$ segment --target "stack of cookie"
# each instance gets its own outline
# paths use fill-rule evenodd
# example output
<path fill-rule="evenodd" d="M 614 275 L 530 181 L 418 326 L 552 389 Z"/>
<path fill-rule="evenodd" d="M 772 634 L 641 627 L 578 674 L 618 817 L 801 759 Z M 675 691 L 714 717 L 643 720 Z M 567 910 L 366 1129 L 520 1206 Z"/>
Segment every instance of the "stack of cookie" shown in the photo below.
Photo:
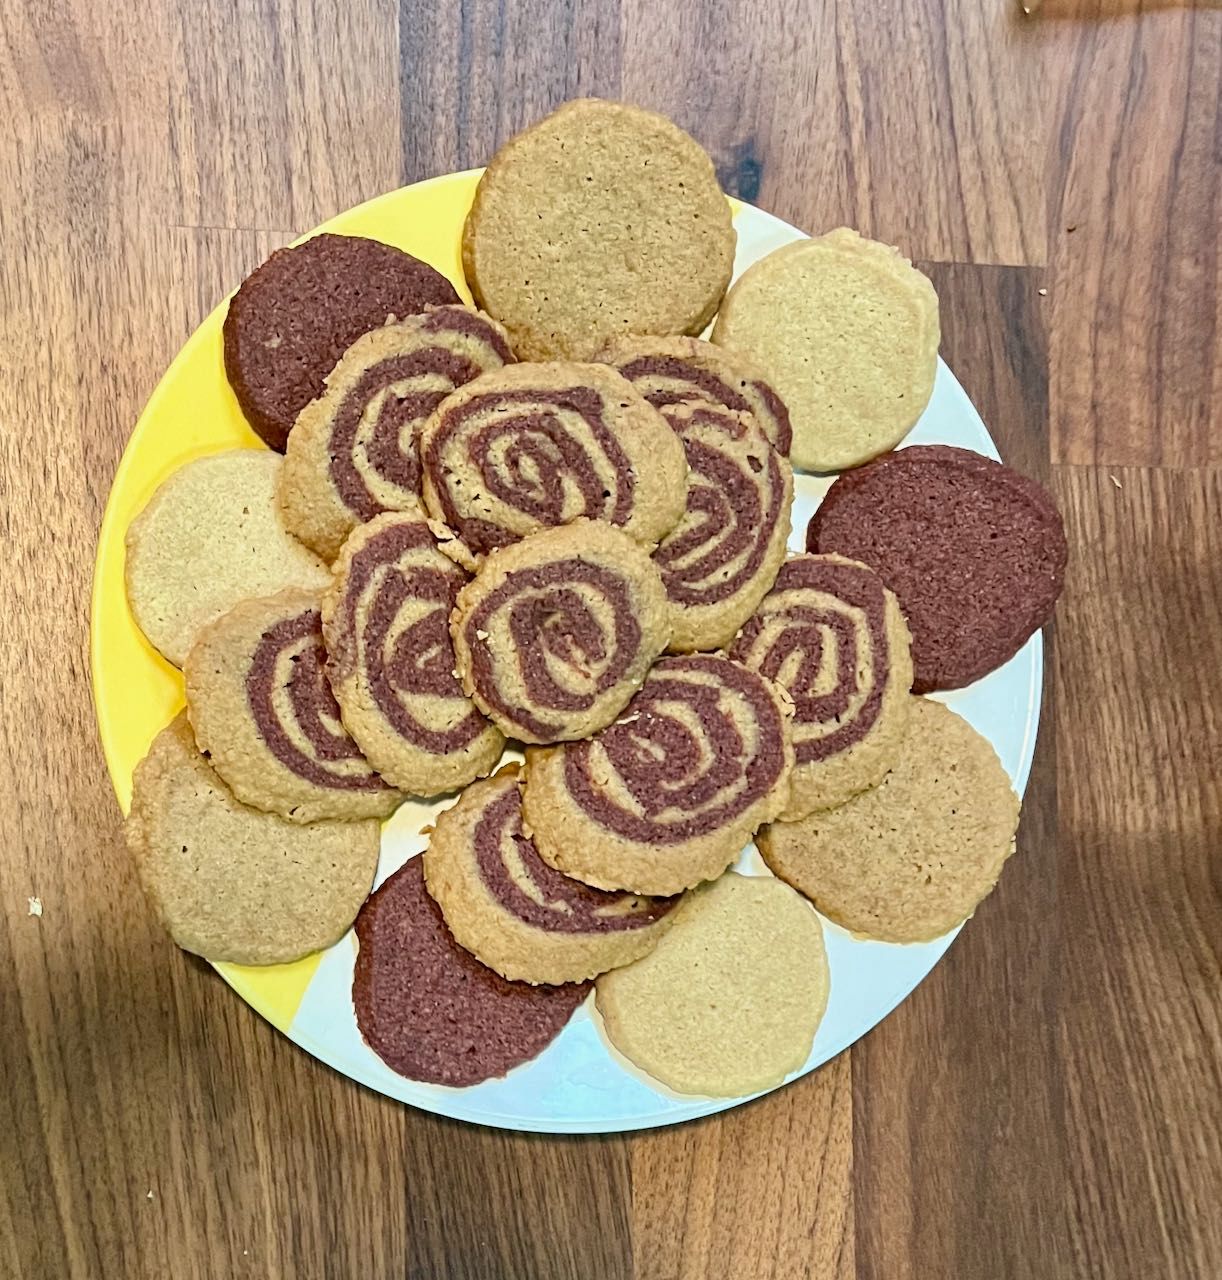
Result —
<path fill-rule="evenodd" d="M 892 452 L 931 396 L 938 343 L 937 301 L 929 282 L 894 251 L 842 230 L 771 254 L 729 288 L 736 236 L 709 157 L 669 120 L 618 103 L 571 102 L 503 148 L 485 171 L 463 233 L 463 264 L 477 310 L 426 264 L 378 242 L 325 234 L 274 255 L 237 290 L 225 326 L 225 368 L 242 410 L 271 451 L 241 451 L 189 464 L 166 482 L 128 534 L 128 593 L 134 615 L 154 646 L 183 670 L 188 710 L 163 732 L 136 773 L 129 835 L 150 894 L 178 944 L 211 958 L 266 965 L 330 945 L 356 920 L 354 1007 L 365 1040 L 394 1069 L 414 1079 L 468 1086 L 538 1054 L 593 988 L 611 1043 L 660 1082 L 682 1091 L 732 1096 L 773 1085 L 807 1059 L 830 989 L 819 913 L 869 937 L 900 941 L 936 936 L 966 918 L 993 885 L 1012 846 L 1018 803 L 989 744 L 943 706 L 912 695 L 968 682 L 1006 659 L 1051 613 L 1065 563 L 1059 518 L 1041 489 L 997 464 L 949 449 Z M 425 850 L 369 895 L 378 859 L 378 824 L 407 797 L 454 793 Z M 805 554 L 786 559 L 795 470 L 846 470 L 811 525 Z M 728 871 L 753 837 L 777 879 Z"/>

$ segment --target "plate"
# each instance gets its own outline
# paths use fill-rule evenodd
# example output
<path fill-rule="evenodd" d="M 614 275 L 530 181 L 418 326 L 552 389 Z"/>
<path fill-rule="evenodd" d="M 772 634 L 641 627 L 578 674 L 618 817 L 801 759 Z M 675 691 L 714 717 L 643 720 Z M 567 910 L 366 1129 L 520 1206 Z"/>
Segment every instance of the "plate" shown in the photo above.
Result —
<path fill-rule="evenodd" d="M 361 1040 L 349 996 L 356 947 L 351 932 L 333 948 L 289 965 L 253 968 L 218 963 L 217 970 L 241 997 L 301 1047 L 352 1079 L 406 1103 L 461 1120 L 508 1129 L 558 1133 L 618 1132 L 671 1124 L 710 1114 L 748 1101 L 679 1096 L 640 1074 L 608 1046 L 591 999 L 542 1055 L 501 1078 L 462 1090 L 413 1082 L 392 1073 Z M 124 813 L 130 801 L 132 771 L 157 733 L 183 705 L 182 676 L 147 643 L 130 616 L 123 583 L 125 529 L 164 479 L 191 458 L 235 447 L 263 447 L 246 423 L 224 376 L 222 356 L 223 301 L 193 333 L 165 374 L 142 413 L 118 467 L 102 523 L 95 569 L 91 627 L 91 660 L 95 706 L 107 767 Z M 790 1080 L 823 1065 L 871 1029 L 913 990 L 944 954 L 958 930 L 928 944 L 896 945 L 860 940 L 824 921 L 832 979 L 830 1002 L 808 1061 Z M 392 192 L 341 214 L 317 229 L 377 238 L 408 250 L 446 274 L 468 301 L 458 249 L 461 227 L 479 177 L 479 170 L 440 177 Z M 1027 781 L 1038 723 L 1043 644 L 1038 632 L 1011 661 L 965 690 L 940 696 L 991 741 L 1020 794 Z M 950 370 L 940 361 L 930 405 L 904 443 L 948 443 L 998 457 L 984 424 Z M 738 241 L 735 274 L 803 233 L 760 209 L 733 202 Z M 378 884 L 424 846 L 420 830 L 442 806 L 408 801 L 384 827 Z M 804 529 L 831 478 L 798 475 L 790 547 L 801 551 Z M 737 868 L 748 874 L 769 875 L 753 846 L 746 849 Z"/>

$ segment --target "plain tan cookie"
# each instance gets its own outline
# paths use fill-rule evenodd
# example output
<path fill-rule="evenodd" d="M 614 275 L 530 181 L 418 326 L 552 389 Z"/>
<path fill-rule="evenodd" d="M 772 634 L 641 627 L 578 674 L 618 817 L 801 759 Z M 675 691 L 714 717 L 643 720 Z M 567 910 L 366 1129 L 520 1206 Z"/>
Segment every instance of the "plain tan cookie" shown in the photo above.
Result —
<path fill-rule="evenodd" d="M 629 105 L 587 99 L 570 102 L 499 149 L 482 177 L 462 237 L 465 276 L 479 305 L 505 325 L 520 359 L 587 358 L 608 339 L 626 334 L 698 334 L 711 319 L 730 280 L 736 240 L 729 204 L 720 190 L 711 159 L 693 139 L 664 117 Z"/>
<path fill-rule="evenodd" d="M 775 1086 L 806 1063 L 829 996 L 830 978 L 820 919 L 800 897 L 777 879 L 729 874 L 690 893 L 677 910 L 674 927 L 648 957 L 598 978 L 595 999 L 611 1043 L 635 1065 L 677 1092 L 722 1097 L 740 1096 Z"/>
<path fill-rule="evenodd" d="M 184 712 L 160 733 L 135 772 L 126 836 L 148 896 L 176 944 L 211 960 L 256 965 L 288 962 L 335 943 L 348 928 L 371 889 L 379 855 L 380 835 L 377 822 L 294 824 L 240 804 L 198 751 Z"/>
<path fill-rule="evenodd" d="M 842 228 L 819 237 L 783 246 L 746 270 L 727 295 L 712 336 L 714 342 L 757 361 L 789 409 L 793 433 L 791 459 L 796 467 L 817 471 L 841 470 L 861 464 L 895 446 L 916 422 L 932 395 L 940 336 L 937 297 L 929 280 L 892 248 Z"/>
<path fill-rule="evenodd" d="M 197 632 L 244 598 L 270 593 L 289 586 L 320 590 L 330 579 L 325 565 L 288 533 L 273 498 L 282 458 L 264 449 L 233 450 L 190 462 L 168 477 L 129 527 L 126 537 L 126 589 L 133 616 L 149 641 L 174 665 L 181 666 Z"/>
<path fill-rule="evenodd" d="M 961 718 L 939 703 L 914 697 L 909 714 L 909 727 L 897 762 L 879 785 L 839 807 L 815 813 L 800 822 L 776 824 L 758 833 L 757 844 L 772 871 L 809 897 L 823 914 L 854 933 L 891 942 L 917 942 L 939 937 L 971 915 L 994 885 L 1013 846 L 1020 803 L 991 745 Z"/>

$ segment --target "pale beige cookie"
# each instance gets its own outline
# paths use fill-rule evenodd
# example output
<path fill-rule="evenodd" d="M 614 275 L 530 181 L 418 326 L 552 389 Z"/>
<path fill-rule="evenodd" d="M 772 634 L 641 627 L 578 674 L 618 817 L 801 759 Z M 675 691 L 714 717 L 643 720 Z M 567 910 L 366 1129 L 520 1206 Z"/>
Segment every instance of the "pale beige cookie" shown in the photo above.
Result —
<path fill-rule="evenodd" d="M 666 118 L 630 105 L 587 99 L 570 102 L 501 147 L 482 177 L 464 228 L 462 245 L 465 276 L 479 305 L 506 326 L 520 359 L 587 358 L 607 339 L 625 334 L 698 334 L 711 319 L 730 280 L 736 240 L 729 204 L 720 190 L 711 159 L 693 139 Z"/>
<path fill-rule="evenodd" d="M 330 580 L 325 564 L 288 533 L 275 503 L 275 488 L 282 461 L 278 455 L 262 449 L 242 449 L 190 461 L 165 480 L 127 530 L 125 575 L 128 600 L 136 621 L 150 642 L 174 665 L 181 666 L 197 632 L 241 600 L 292 586 L 319 590 Z"/>
<path fill-rule="evenodd" d="M 727 295 L 712 336 L 713 342 L 756 361 L 789 409 L 793 433 L 791 459 L 796 467 L 817 471 L 841 470 L 861 464 L 895 446 L 916 422 L 932 395 L 940 336 L 937 297 L 929 280 L 894 249 L 844 228 L 782 247 L 747 269 Z"/>
<path fill-rule="evenodd" d="M 458 674 L 468 695 L 509 736 L 528 742 L 545 743 L 584 737 L 611 722 L 628 702 L 670 637 L 669 611 L 659 572 L 637 542 L 607 523 L 582 520 L 564 527 L 545 530 L 487 556 L 475 577 L 460 591 L 451 620 Z"/>
<path fill-rule="evenodd" d="M 241 802 L 298 822 L 389 816 L 404 797 L 374 772 L 342 724 L 339 709 L 326 677 L 319 594 L 289 589 L 272 596 L 243 601 L 200 633 L 183 666 L 189 716 L 199 746 Z"/>
<path fill-rule="evenodd" d="M 1020 803 L 991 745 L 960 717 L 939 703 L 915 697 L 910 707 L 907 732 L 896 763 L 880 784 L 837 808 L 814 813 L 801 821 L 777 823 L 758 834 L 757 844 L 772 871 L 809 897 L 823 914 L 854 933 L 891 942 L 917 942 L 939 937 L 968 917 L 991 890 L 1013 848 Z"/>
<path fill-rule="evenodd" d="M 564 525 L 584 516 L 614 524 L 642 544 L 654 544 L 674 526 L 682 514 L 686 471 L 683 448 L 661 416 L 624 378 L 604 364 L 555 363 L 510 365 L 477 379 L 445 399 L 424 426 L 421 443 L 424 502 L 431 515 L 452 530 L 456 539 L 445 550 L 470 567 L 484 554 L 544 528 Z"/>
<path fill-rule="evenodd" d="M 185 712 L 160 733 L 135 771 L 126 836 L 146 892 L 171 937 L 182 948 L 212 960 L 254 965 L 288 962 L 335 943 L 345 933 L 371 889 L 379 855 L 380 835 L 378 822 L 294 824 L 240 804 L 197 749 Z"/>
<path fill-rule="evenodd" d="M 611 1043 L 636 1066 L 676 1092 L 722 1097 L 740 1096 L 771 1088 L 806 1063 L 827 1005 L 830 977 L 821 924 L 815 912 L 787 886 L 772 877 L 744 877 L 731 873 L 690 893 L 677 909 L 673 928 L 648 957 L 598 978 L 595 1001 Z"/>
<path fill-rule="evenodd" d="M 523 828 L 519 770 L 512 765 L 466 789 L 456 805 L 440 814 L 423 859 L 428 891 L 440 907 L 453 937 L 485 964 L 508 979 L 554 984 L 586 980 L 646 955 L 669 929 L 678 899 L 644 897 L 629 893 L 599 891 L 564 875 L 543 862 Z"/>

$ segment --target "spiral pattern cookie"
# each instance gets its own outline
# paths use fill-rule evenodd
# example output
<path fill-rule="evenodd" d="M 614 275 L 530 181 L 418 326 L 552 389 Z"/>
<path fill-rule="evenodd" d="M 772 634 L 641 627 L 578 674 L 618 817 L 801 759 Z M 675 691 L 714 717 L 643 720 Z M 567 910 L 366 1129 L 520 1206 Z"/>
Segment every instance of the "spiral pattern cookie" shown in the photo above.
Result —
<path fill-rule="evenodd" d="M 909 633 L 897 600 L 871 568 L 843 557 L 802 555 L 784 563 L 773 588 L 730 646 L 729 655 L 785 688 L 794 703 L 795 762 L 790 801 L 781 817 L 789 821 L 839 804 L 879 782 L 896 759 L 906 725 L 912 670 Z"/>
<path fill-rule="evenodd" d="M 735 412 L 752 414 L 773 447 L 787 457 L 793 440 L 788 408 L 762 373 L 745 358 L 697 338 L 632 336 L 615 341 L 604 347 L 597 357 L 615 368 L 657 408 L 686 403 L 706 403 Z"/>
<path fill-rule="evenodd" d="M 551 984 L 585 980 L 645 956 L 668 930 L 678 898 L 649 898 L 630 893 L 602 891 L 568 877 L 543 862 L 523 827 L 519 769 L 514 765 L 467 789 L 457 804 L 440 815 L 423 860 L 427 886 L 457 941 L 505 978 Z"/>
<path fill-rule="evenodd" d="M 209 755 L 212 765 L 243 803 L 299 822 L 388 816 L 404 798 L 373 770 L 344 727 L 337 702 L 326 677 L 319 594 L 288 589 L 273 596 L 244 601 L 201 632 L 183 665 L 188 709 L 200 750 Z"/>
<path fill-rule="evenodd" d="M 684 517 L 653 553 L 673 610 L 670 650 L 676 652 L 714 649 L 728 643 L 770 588 L 786 553 L 793 494 L 793 475 L 788 461 L 773 450 L 751 416 L 706 404 L 676 404 L 663 411 L 682 442 L 689 466 Z"/>
<path fill-rule="evenodd" d="M 740 664 L 718 655 L 696 655 L 660 660 L 620 719 L 590 740 L 528 753 L 523 815 L 542 858 L 557 869 L 598 887 L 670 895 L 720 874 L 734 860 L 759 826 L 777 817 L 787 800 L 793 757 L 789 704 L 777 687 Z"/>
<path fill-rule="evenodd" d="M 676 524 L 683 511 L 684 452 L 656 410 L 617 373 L 606 365 L 554 364 L 508 365 L 465 386 L 446 399 L 425 426 L 421 446 L 424 500 L 429 512 L 456 533 L 455 552 L 467 562 L 537 531 L 587 517 L 615 524 L 640 543 L 653 544 Z"/>
<path fill-rule="evenodd" d="M 583 520 L 566 527 L 544 531 L 490 555 L 472 581 L 460 591 L 451 621 L 458 672 L 465 691 L 506 734 L 534 744 L 585 737 L 611 722 L 629 700 L 670 638 L 669 609 L 659 572 L 644 551 L 627 535 L 602 522 Z"/>
<path fill-rule="evenodd" d="M 504 748 L 503 736 L 466 697 L 454 672 L 454 651 L 448 627 L 450 613 L 467 574 L 440 552 L 421 509 L 384 514 L 355 530 L 344 545 L 334 567 L 334 582 L 322 601 L 323 634 L 328 657 L 327 674 L 345 726 L 370 763 L 390 785 L 413 795 L 430 795 L 460 787 L 492 771 Z"/>
<path fill-rule="evenodd" d="M 331 562 L 344 538 L 357 525 L 384 511 L 405 509 L 420 497 L 419 435 L 424 422 L 451 391 L 514 360 L 503 328 L 471 308 L 457 306 L 435 307 L 424 314 L 377 328 L 357 339 L 326 378 L 326 391 L 302 410 L 290 434 L 277 494 L 287 526 L 297 537 Z"/>

